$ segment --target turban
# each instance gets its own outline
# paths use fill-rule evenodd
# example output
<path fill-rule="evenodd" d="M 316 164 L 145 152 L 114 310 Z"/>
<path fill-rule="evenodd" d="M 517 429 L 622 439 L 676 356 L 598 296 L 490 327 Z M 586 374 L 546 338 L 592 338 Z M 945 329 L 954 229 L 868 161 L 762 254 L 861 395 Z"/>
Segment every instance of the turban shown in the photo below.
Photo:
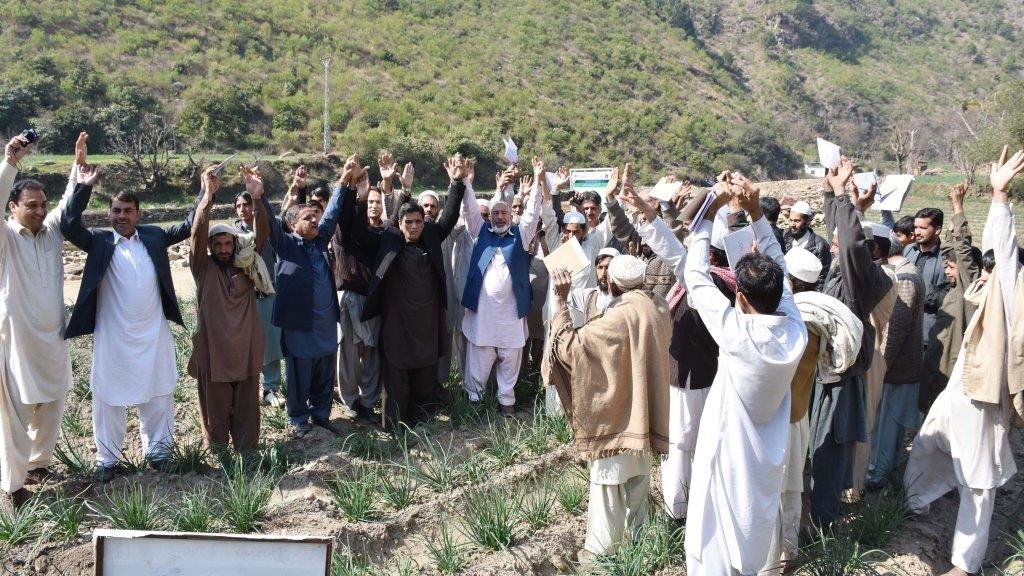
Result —
<path fill-rule="evenodd" d="M 804 201 L 796 201 L 792 206 L 790 210 L 790 214 L 799 214 L 804 215 L 809 217 L 813 217 L 814 211 L 808 203 Z"/>

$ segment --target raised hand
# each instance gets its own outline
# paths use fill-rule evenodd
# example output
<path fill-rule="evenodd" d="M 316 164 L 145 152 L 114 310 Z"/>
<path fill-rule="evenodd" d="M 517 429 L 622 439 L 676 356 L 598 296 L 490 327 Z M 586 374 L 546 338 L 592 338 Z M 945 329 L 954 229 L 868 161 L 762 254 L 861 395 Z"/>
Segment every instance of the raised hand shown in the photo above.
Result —
<path fill-rule="evenodd" d="M 468 180 L 471 185 L 475 176 L 475 165 L 476 159 L 471 157 L 464 160 L 463 167 L 464 170 L 463 175 L 463 179 Z"/>
<path fill-rule="evenodd" d="M 568 270 L 564 268 L 558 268 L 552 272 L 551 277 L 554 293 L 557 299 L 564 302 L 566 299 L 570 291 L 572 282 L 572 277 Z"/>
<path fill-rule="evenodd" d="M 561 190 L 567 188 L 570 183 L 570 174 L 569 169 L 565 166 L 560 166 L 555 173 L 555 190 Z"/>
<path fill-rule="evenodd" d="M 1024 150 L 1020 150 L 1007 160 L 1008 147 L 1004 146 L 997 162 L 991 164 L 990 182 L 994 193 L 1003 199 L 996 198 L 996 201 L 1004 201 L 1008 191 L 1009 182 L 1024 169 Z"/>
<path fill-rule="evenodd" d="M 406 163 L 400 176 L 399 177 L 400 182 L 404 191 L 411 194 L 415 172 L 413 163 L 409 162 Z"/>
<path fill-rule="evenodd" d="M 620 194 L 627 186 L 632 188 L 633 182 L 633 171 L 631 163 L 627 162 L 624 167 L 622 178 L 620 182 Z"/>
<path fill-rule="evenodd" d="M 529 193 L 532 188 L 533 184 L 533 179 L 531 175 L 526 175 L 521 178 L 519 188 L 519 194 L 524 197 L 528 196 Z"/>
<path fill-rule="evenodd" d="M 692 197 L 693 187 L 691 183 L 687 182 L 680 189 L 673 197 L 672 202 L 677 210 L 682 210 Z"/>
<path fill-rule="evenodd" d="M 618 167 L 613 167 L 611 174 L 610 174 L 608 183 L 603 192 L 604 195 L 607 200 L 613 200 L 618 192 L 619 178 L 619 171 Z"/>
<path fill-rule="evenodd" d="M 544 177 L 545 173 L 545 166 L 543 161 L 538 158 L 539 157 L 534 156 L 531 162 L 535 178 L 540 178 Z"/>
<path fill-rule="evenodd" d="M 624 180 L 621 192 L 619 194 L 621 200 L 636 209 L 642 216 L 645 223 L 651 222 L 657 217 L 657 213 L 654 207 L 649 203 L 640 198 L 634 189 L 632 184 L 629 180 Z"/>
<path fill-rule="evenodd" d="M 361 175 L 362 168 L 360 164 L 358 155 L 354 154 L 345 160 L 346 161 L 342 168 L 341 183 L 343 185 L 350 188 Z"/>
<path fill-rule="evenodd" d="M 741 208 L 749 214 L 752 220 L 758 220 L 763 214 L 759 202 L 760 188 L 739 172 L 731 172 L 729 180 L 730 185 L 735 188 L 734 192 L 738 192 L 738 202 Z"/>
<path fill-rule="evenodd" d="M 296 188 L 300 188 L 306 186 L 309 176 L 308 168 L 304 165 L 300 165 L 295 171 L 292 180 L 291 187 Z"/>
<path fill-rule="evenodd" d="M 834 169 L 828 172 L 826 176 L 826 180 L 836 194 L 841 194 L 845 193 L 845 188 L 847 183 L 852 176 L 853 172 L 853 165 L 851 160 L 843 155 L 840 161 L 839 165 Z"/>
<path fill-rule="evenodd" d="M 254 201 L 262 198 L 264 190 L 263 178 L 256 166 L 249 167 L 242 163 L 240 169 L 247 192 L 253 197 Z M 215 186 L 218 190 L 220 186 L 219 178 L 213 176 L 216 180 Z M 204 178 L 206 177 L 206 173 L 204 173 Z"/>
<path fill-rule="evenodd" d="M 458 153 L 451 157 L 444 163 L 444 167 L 449 176 L 451 182 L 456 182 L 460 180 L 464 177 L 464 160 L 461 154 Z"/>
<path fill-rule="evenodd" d="M 79 135 L 74 146 L 75 152 L 75 164 L 79 166 L 83 166 L 87 165 L 87 149 L 88 133 L 83 131 Z"/>
<path fill-rule="evenodd" d="M 878 182 L 873 182 L 867 191 L 861 192 L 856 189 L 856 197 L 854 200 L 855 207 L 862 213 L 866 213 L 866 211 L 874 202 L 878 187 Z"/>
<path fill-rule="evenodd" d="M 368 167 L 364 167 L 360 176 L 356 179 L 355 186 L 357 194 L 357 203 L 366 203 L 368 196 L 370 187 Z"/>
<path fill-rule="evenodd" d="M 93 186 L 97 180 L 99 172 L 99 169 L 97 165 L 80 165 L 77 174 L 77 183 L 89 186 Z"/>
<path fill-rule="evenodd" d="M 965 181 L 956 185 L 948 194 L 954 214 L 963 213 L 963 201 L 968 190 L 968 185 Z"/>
<path fill-rule="evenodd" d="M 388 151 L 382 150 L 378 158 L 378 163 L 381 180 L 390 180 L 396 175 L 397 165 L 394 156 Z"/>
<path fill-rule="evenodd" d="M 12 166 L 16 165 L 22 158 L 28 154 L 33 144 L 29 143 L 19 135 L 11 139 L 5 146 L 5 157 L 8 163 Z"/>
<path fill-rule="evenodd" d="M 206 198 L 212 198 L 220 188 L 220 179 L 215 173 L 217 164 L 213 164 L 205 169 L 201 175 L 201 190 Z M 245 168 L 243 164 L 243 169 Z"/>

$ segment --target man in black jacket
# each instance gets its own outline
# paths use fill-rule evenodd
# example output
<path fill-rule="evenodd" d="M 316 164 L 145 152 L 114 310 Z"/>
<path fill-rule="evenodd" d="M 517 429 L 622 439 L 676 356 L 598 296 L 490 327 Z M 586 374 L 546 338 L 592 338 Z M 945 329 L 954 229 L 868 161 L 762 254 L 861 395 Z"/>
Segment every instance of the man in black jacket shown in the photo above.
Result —
<path fill-rule="evenodd" d="M 823 378 L 820 374 L 815 387 L 812 413 L 810 418 L 812 475 L 810 516 L 815 525 L 826 526 L 839 516 L 840 495 L 844 489 L 852 486 L 854 444 L 867 440 L 866 407 L 864 375 L 872 360 L 875 332 L 869 320 L 869 314 L 892 287 L 892 282 L 873 258 L 857 213 L 865 211 L 873 200 L 873 191 L 852 199 L 847 195 L 845 187 L 853 172 L 852 162 L 844 158 L 838 167 L 829 173 L 824 184 L 826 227 L 834 232 L 832 248 L 835 261 L 827 274 L 822 292 L 843 302 L 864 323 L 861 347 L 854 365 L 834 378 Z"/>
<path fill-rule="evenodd" d="M 789 223 L 788 229 L 780 242 L 785 254 L 794 246 L 798 246 L 807 250 L 816 256 L 822 264 L 822 269 L 815 289 L 821 291 L 824 283 L 825 276 L 830 268 L 832 259 L 829 242 L 814 232 L 811 228 L 811 222 L 814 215 L 813 210 L 807 202 L 799 201 L 793 204 L 790 210 Z"/>
<path fill-rule="evenodd" d="M 82 216 L 91 196 L 92 187 L 78 187 L 72 195 L 60 223 L 63 237 L 88 254 L 78 297 L 65 334 L 66 339 L 89 334 L 94 334 L 94 352 L 91 371 L 92 411 L 98 464 L 95 479 L 104 483 L 113 478 L 115 465 L 123 458 L 122 448 L 126 431 L 125 407 L 134 406 L 138 408 L 143 451 L 153 467 L 163 469 L 170 455 L 174 418 L 173 391 L 177 382 L 177 368 L 173 340 L 167 320 L 183 325 L 171 278 L 167 248 L 190 237 L 196 204 L 182 222 L 168 228 L 138 224 L 142 214 L 137 196 L 129 192 L 118 192 L 109 202 L 108 216 L 113 230 L 84 227 Z M 202 187 L 220 186 L 210 167 L 202 176 Z"/>
<path fill-rule="evenodd" d="M 378 234 L 370 230 L 366 213 L 367 188 L 355 194 L 354 202 L 350 201 L 354 191 L 349 189 L 341 224 L 347 249 L 375 272 L 370 279 L 362 321 L 381 316 L 380 344 L 385 418 L 392 429 L 400 423 L 411 425 L 422 410 L 441 399 L 437 379 L 437 361 L 447 354 L 449 346 L 444 319 L 446 306 L 446 281 L 441 244 L 455 227 L 465 189 L 462 180 L 474 167 L 457 154 L 445 164 L 451 181 L 444 209 L 435 223 L 425 220 L 422 207 L 412 202 L 405 203 L 398 210 L 398 229 L 388 227 Z"/>

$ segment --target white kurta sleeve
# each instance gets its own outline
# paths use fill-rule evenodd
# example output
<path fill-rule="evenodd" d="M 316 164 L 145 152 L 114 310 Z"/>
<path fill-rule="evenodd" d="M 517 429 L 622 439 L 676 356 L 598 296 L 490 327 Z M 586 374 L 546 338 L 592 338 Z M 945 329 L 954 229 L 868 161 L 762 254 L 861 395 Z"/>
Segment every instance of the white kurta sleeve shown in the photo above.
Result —
<path fill-rule="evenodd" d="M 691 245 L 686 258 L 684 278 L 689 300 L 697 311 L 712 336 L 720 346 L 726 345 L 725 335 L 736 326 L 736 311 L 712 280 L 710 271 L 709 253 L 713 223 L 705 219 L 700 224 L 692 236 Z"/>
<path fill-rule="evenodd" d="M 467 230 L 471 238 L 475 240 L 478 236 L 484 224 L 477 199 L 471 181 L 465 178 L 464 182 L 466 189 L 463 198 L 463 217 L 465 221 Z"/>
<path fill-rule="evenodd" d="M 659 217 L 647 224 L 637 227 L 638 232 L 642 239 L 651 249 L 654 253 L 672 269 L 678 281 L 683 283 L 685 267 L 687 256 L 687 249 L 672 232 L 665 221 Z"/>

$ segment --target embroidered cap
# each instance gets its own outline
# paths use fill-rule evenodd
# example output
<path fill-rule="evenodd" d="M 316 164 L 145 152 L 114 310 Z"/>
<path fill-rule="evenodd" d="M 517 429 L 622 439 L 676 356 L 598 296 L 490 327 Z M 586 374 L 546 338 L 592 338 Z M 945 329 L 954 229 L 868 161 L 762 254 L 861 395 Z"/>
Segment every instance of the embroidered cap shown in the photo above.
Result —
<path fill-rule="evenodd" d="M 643 284 L 647 267 L 645 262 L 634 256 L 621 254 L 612 258 L 607 271 L 609 280 L 621 288 L 627 290 L 639 287 Z"/>

